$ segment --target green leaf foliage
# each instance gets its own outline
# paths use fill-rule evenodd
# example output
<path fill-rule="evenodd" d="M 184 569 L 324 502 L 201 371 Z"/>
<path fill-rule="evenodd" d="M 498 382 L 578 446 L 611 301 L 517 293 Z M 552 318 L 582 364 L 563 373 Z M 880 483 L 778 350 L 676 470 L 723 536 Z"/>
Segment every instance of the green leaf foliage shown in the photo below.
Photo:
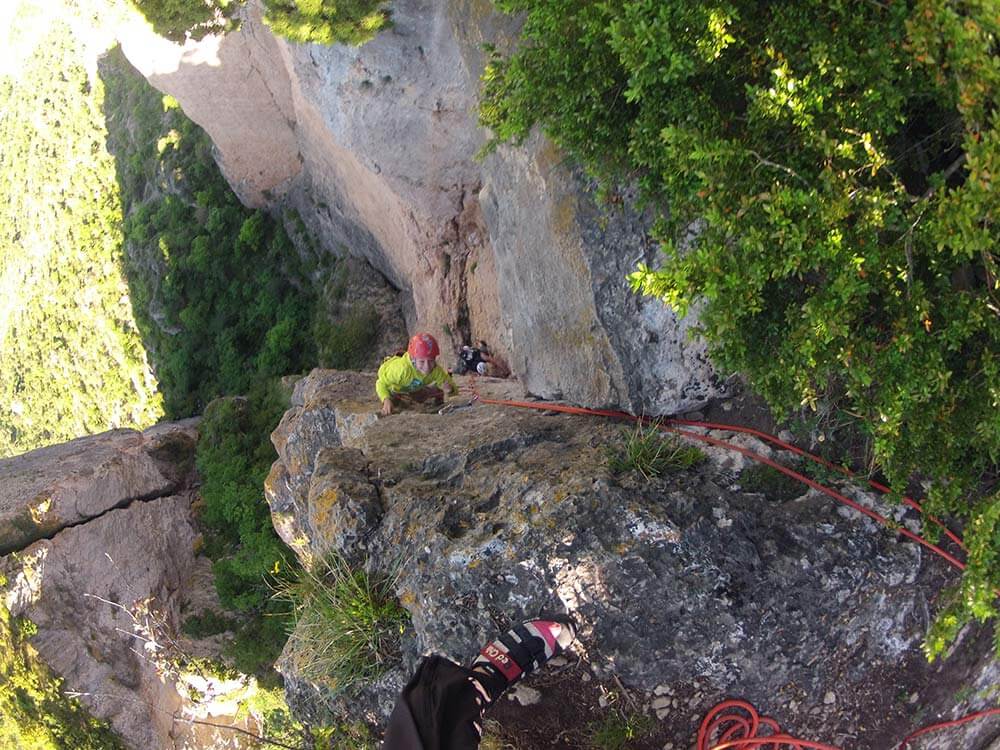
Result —
<path fill-rule="evenodd" d="M 107 83 L 109 144 L 116 157 L 126 217 L 124 227 L 128 250 L 126 266 L 137 320 L 157 373 L 167 415 L 173 419 L 198 414 L 217 396 L 246 393 L 259 381 L 310 368 L 316 361 L 316 347 L 310 335 L 316 297 L 299 255 L 281 224 L 264 212 L 243 207 L 215 165 L 208 136 L 185 116 L 175 102 L 153 90 L 116 50 L 106 57 L 101 71 Z"/>
<path fill-rule="evenodd" d="M 130 4 L 143 15 L 157 34 L 176 42 L 184 42 L 186 38 L 200 39 L 209 34 L 221 34 L 233 29 L 236 25 L 232 17 L 246 0 L 129 0 Z"/>
<path fill-rule="evenodd" d="M 287 407 L 287 396 L 274 381 L 266 381 L 253 388 L 249 396 L 218 399 L 209 405 L 199 425 L 196 465 L 202 478 L 200 520 L 206 531 L 207 543 L 206 551 L 213 560 L 216 587 L 223 605 L 244 615 L 226 652 L 239 671 L 266 676 L 285 642 L 290 622 L 288 609 L 272 598 L 274 585 L 298 568 L 294 558 L 274 531 L 268 505 L 263 495 L 264 481 L 276 456 L 268 436 Z M 191 627 L 203 627 L 205 622 L 197 621 Z"/>
<path fill-rule="evenodd" d="M 264 20 L 274 33 L 295 42 L 304 43 L 361 45 L 373 38 L 390 24 L 390 15 L 385 0 L 264 0 L 265 10 Z"/>
<path fill-rule="evenodd" d="M 103 112 L 104 86 L 89 77 L 82 62 L 83 54 L 69 25 L 55 22 L 38 40 L 14 39 L 16 47 L 25 46 L 25 55 L 16 73 L 0 76 L 0 189 L 5 198 L 0 204 L 0 352 L 0 457 L 116 427 L 146 427 L 162 415 L 162 404 L 129 302 L 129 291 L 123 269 L 122 208 L 115 180 L 114 161 L 106 149 Z M 33 28 L 28 8 L 22 7 L 12 30 Z"/>
<path fill-rule="evenodd" d="M 557 0 L 498 0 L 505 11 L 527 13 L 520 48 L 510 59 L 495 57 L 484 74 L 483 120 L 498 141 L 524 139 L 535 124 L 609 186 L 633 179 L 660 215 L 657 231 L 666 255 L 660 268 L 640 267 L 630 278 L 635 289 L 663 300 L 683 315 L 698 303 L 700 328 L 720 369 L 742 372 L 780 415 L 824 402 L 841 408 L 872 441 L 876 462 L 894 488 L 903 490 L 914 477 L 930 480 L 928 511 L 962 520 L 970 548 L 969 567 L 951 615 L 957 624 L 996 616 L 1000 539 L 994 519 L 997 496 L 984 497 L 1000 460 L 1000 253 L 997 243 L 1000 195 L 993 182 L 1000 169 L 1000 18 L 987 0 L 916 0 L 909 2 L 627 0 L 621 3 Z"/>

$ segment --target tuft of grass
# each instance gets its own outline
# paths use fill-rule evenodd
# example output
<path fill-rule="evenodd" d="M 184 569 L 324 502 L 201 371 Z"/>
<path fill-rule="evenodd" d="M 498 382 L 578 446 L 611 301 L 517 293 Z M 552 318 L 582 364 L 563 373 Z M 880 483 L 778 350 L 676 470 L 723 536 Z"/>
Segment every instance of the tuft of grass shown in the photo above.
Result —
<path fill-rule="evenodd" d="M 648 481 L 656 477 L 687 469 L 703 461 L 705 457 L 704 453 L 696 447 L 687 444 L 677 438 L 663 433 L 659 422 L 654 422 L 646 426 L 639 423 L 632 429 L 623 430 L 619 439 L 607 452 L 608 468 L 614 475 L 633 470 L 637 471 Z"/>
<path fill-rule="evenodd" d="M 740 482 L 744 490 L 750 492 L 759 492 L 771 500 L 784 503 L 799 498 L 809 490 L 807 486 L 772 467 L 765 464 L 754 464 L 743 472 L 740 478 Z M 796 466 L 796 470 L 805 473 L 806 466 Z"/>
<path fill-rule="evenodd" d="M 614 711 L 601 721 L 591 724 L 589 734 L 589 744 L 592 750 L 623 750 L 634 740 L 642 739 L 653 730 L 653 722 L 648 716 L 638 713 L 622 713 L 618 711 Z"/>
<path fill-rule="evenodd" d="M 337 554 L 330 554 L 278 590 L 276 596 L 291 603 L 295 628 L 289 639 L 298 671 L 303 678 L 331 683 L 335 690 L 340 691 L 362 682 L 370 682 L 386 671 L 399 656 L 399 638 L 408 620 L 408 614 L 394 597 L 397 572 L 381 576 L 368 573 L 363 567 L 352 567 Z"/>

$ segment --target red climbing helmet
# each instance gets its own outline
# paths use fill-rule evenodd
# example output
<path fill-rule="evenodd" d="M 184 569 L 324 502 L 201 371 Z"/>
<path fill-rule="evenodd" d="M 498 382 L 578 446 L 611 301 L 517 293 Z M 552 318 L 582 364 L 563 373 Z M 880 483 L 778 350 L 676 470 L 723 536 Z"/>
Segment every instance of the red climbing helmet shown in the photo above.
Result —
<path fill-rule="evenodd" d="M 427 333 L 418 333 L 411 338 L 407 350 L 411 358 L 424 359 L 432 359 L 440 356 L 440 350 L 436 339 L 431 335 Z"/>

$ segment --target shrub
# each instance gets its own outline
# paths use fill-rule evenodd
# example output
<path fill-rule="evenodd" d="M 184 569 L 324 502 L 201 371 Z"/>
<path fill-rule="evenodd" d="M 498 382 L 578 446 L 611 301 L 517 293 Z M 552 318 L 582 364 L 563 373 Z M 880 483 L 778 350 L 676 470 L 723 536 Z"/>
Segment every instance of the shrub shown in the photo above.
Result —
<path fill-rule="evenodd" d="M 203 610 L 201 614 L 189 616 L 183 621 L 181 629 L 184 634 L 199 639 L 222 633 L 233 628 L 234 624 L 233 620 L 210 610 Z"/>
<path fill-rule="evenodd" d="M 387 27 L 390 21 L 390 12 L 385 8 L 386 0 L 265 0 L 265 21 L 274 33 L 295 42 L 304 43 L 361 45 L 375 37 L 377 33 Z"/>
<path fill-rule="evenodd" d="M 242 6 L 244 0 L 130 0 L 131 4 L 145 17 L 157 34 L 176 42 L 182 42 L 189 36 L 194 39 L 200 39 L 209 34 L 221 34 L 236 27 L 231 15 Z"/>
<path fill-rule="evenodd" d="M 360 301 L 353 301 L 346 314 L 332 318 L 318 306 L 313 325 L 313 337 L 317 344 L 319 366 L 337 369 L 357 369 L 364 366 L 377 339 L 379 320 L 379 316 L 373 305 Z"/>
<path fill-rule="evenodd" d="M 663 433 L 661 427 L 657 422 L 645 426 L 637 422 L 634 428 L 623 430 L 617 443 L 607 451 L 608 469 L 614 474 L 634 470 L 639 472 L 647 481 L 674 472 L 686 469 L 704 460 L 705 456 L 701 450 L 685 443 L 680 439 Z"/>
<path fill-rule="evenodd" d="M 501 9 L 527 13 L 521 46 L 509 60 L 496 58 L 486 71 L 482 118 L 498 139 L 524 139 L 535 122 L 613 190 L 616 179 L 635 180 L 660 216 L 656 231 L 666 254 L 661 268 L 642 267 L 630 278 L 635 289 L 662 299 L 683 315 L 698 301 L 700 329 L 720 369 L 743 372 L 779 415 L 826 401 L 854 417 L 873 442 L 875 458 L 892 487 L 902 491 L 914 476 L 932 480 L 926 509 L 937 515 L 953 514 L 965 522 L 970 562 L 954 612 L 956 623 L 997 616 L 995 591 L 1000 585 L 1000 540 L 992 512 L 1000 498 L 979 499 L 1000 458 L 1000 265 L 995 224 L 1000 198 L 990 183 L 1000 166 L 1000 58 L 995 54 L 1000 25 L 990 3 L 925 0 L 909 3 L 833 3 L 817 0 L 706 5 L 688 0 L 566 3 L 562 0 L 500 0 Z"/>
<path fill-rule="evenodd" d="M 298 673 L 306 679 L 330 681 L 336 691 L 344 690 L 359 682 L 372 681 L 398 657 L 399 638 L 409 617 L 394 596 L 395 575 L 378 576 L 367 573 L 363 568 L 352 567 L 335 553 L 317 561 L 312 570 L 304 570 L 299 577 L 279 590 L 277 597 L 291 603 L 295 624 L 289 646 L 294 656 Z"/>

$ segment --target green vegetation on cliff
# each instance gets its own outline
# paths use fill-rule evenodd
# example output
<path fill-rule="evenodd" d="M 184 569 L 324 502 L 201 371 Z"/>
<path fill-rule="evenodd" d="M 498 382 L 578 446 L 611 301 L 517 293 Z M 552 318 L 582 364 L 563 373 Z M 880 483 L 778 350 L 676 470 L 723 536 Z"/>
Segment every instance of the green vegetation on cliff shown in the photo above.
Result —
<path fill-rule="evenodd" d="M 101 70 L 108 92 L 106 108 L 109 148 L 115 155 L 125 217 L 124 228 L 128 251 L 125 263 L 137 320 L 160 383 L 166 413 L 172 419 L 197 414 L 216 396 L 247 393 L 256 382 L 309 368 L 316 362 L 316 349 L 310 334 L 316 298 L 305 266 L 282 225 L 265 212 L 243 207 L 214 163 L 209 137 L 183 114 L 175 101 L 158 93 L 114 49 L 102 62 Z"/>
<path fill-rule="evenodd" d="M 67 697 L 61 690 L 62 681 L 39 662 L 29 641 L 36 628 L 30 620 L 12 617 L 6 607 L 0 601 L 0 747 L 24 750 L 115 750 L 124 747 L 107 725 L 89 716 L 76 699 Z M 0 586 L 7 583 L 0 576 Z"/>
<path fill-rule="evenodd" d="M 661 210 L 657 233 L 666 254 L 661 268 L 640 267 L 631 279 L 635 289 L 662 299 L 683 315 L 698 302 L 701 331 L 721 369 L 742 372 L 780 415 L 820 405 L 851 417 L 873 447 L 873 461 L 897 491 L 918 479 L 929 483 L 928 511 L 961 520 L 970 556 L 960 590 L 928 639 L 928 653 L 937 654 L 965 622 L 996 617 L 1000 570 L 1000 498 L 994 492 L 1000 451 L 1000 194 L 992 184 L 1000 169 L 1000 25 L 993 2 L 944 0 L 857 3 L 822 0 L 705 4 L 684 0 L 629 0 L 615 4 L 558 0 L 497 0 L 500 9 L 526 13 L 521 45 L 510 59 L 496 58 L 486 71 L 482 119 L 500 141 L 524 139 L 535 124 L 584 163 L 610 192 L 619 180 L 637 181 L 648 203 Z"/>
<path fill-rule="evenodd" d="M 116 427 L 146 427 L 162 414 L 162 406 L 133 316 L 122 261 L 121 216 L 113 160 L 106 150 L 102 108 L 105 93 L 101 82 L 89 78 L 71 28 L 56 22 L 15 73 L 0 76 L 0 191 L 5 197 L 0 206 L 0 391 L 0 457 Z M 24 11 L 15 21 L 14 28 L 32 26 Z"/>
<path fill-rule="evenodd" d="M 372 39 L 390 23 L 390 14 L 383 0 L 265 0 L 265 21 L 275 33 L 295 42 L 303 43 L 360 45 Z"/>
<path fill-rule="evenodd" d="M 291 623 L 289 608 L 272 597 L 278 581 L 295 574 L 297 567 L 294 556 L 275 533 L 262 489 L 275 455 L 268 436 L 287 407 L 287 398 L 278 385 L 262 384 L 255 387 L 249 396 L 219 399 L 210 404 L 201 423 L 196 463 L 202 477 L 200 518 L 206 530 L 206 552 L 214 561 L 213 568 L 217 590 L 223 605 L 243 614 L 227 652 L 235 667 L 242 672 L 266 676 L 284 645 Z"/>
<path fill-rule="evenodd" d="M 372 39 L 391 22 L 386 0 L 264 0 L 264 22 L 278 35 L 299 43 L 360 45 Z M 187 37 L 198 39 L 210 33 L 223 33 L 235 27 L 233 16 L 246 0 L 130 0 L 133 6 L 140 11 L 158 34 L 174 41 L 182 41 Z"/>

